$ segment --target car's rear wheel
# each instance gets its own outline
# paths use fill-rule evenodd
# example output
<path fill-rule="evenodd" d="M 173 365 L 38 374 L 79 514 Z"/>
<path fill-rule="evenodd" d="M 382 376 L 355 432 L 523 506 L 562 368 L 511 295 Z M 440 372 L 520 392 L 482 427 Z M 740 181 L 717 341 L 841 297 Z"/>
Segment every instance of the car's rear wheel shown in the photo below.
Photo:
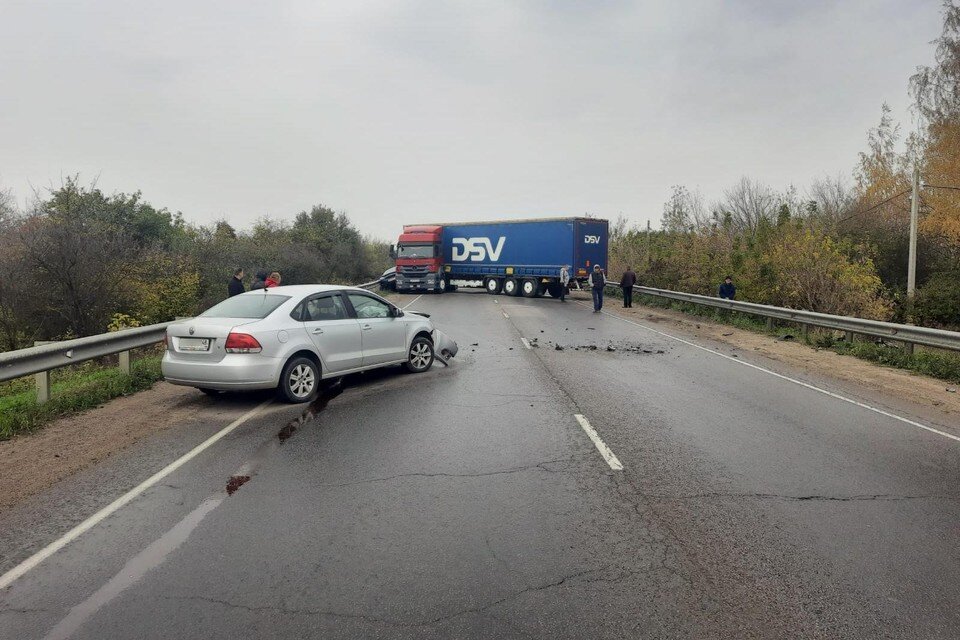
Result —
<path fill-rule="evenodd" d="M 420 335 L 412 341 L 408 356 L 408 360 L 405 365 L 408 371 L 415 373 L 421 373 L 429 370 L 433 363 L 434 357 L 433 345 L 430 340 Z"/>
<path fill-rule="evenodd" d="M 488 294 L 496 295 L 500 293 L 502 289 L 502 284 L 500 280 L 496 278 L 491 277 L 485 281 L 484 286 Z"/>
<path fill-rule="evenodd" d="M 311 401 L 316 396 L 320 381 L 320 373 L 319 368 L 313 360 L 303 356 L 299 356 L 290 360 L 283 369 L 278 390 L 281 397 L 290 403 L 301 403 Z"/>
<path fill-rule="evenodd" d="M 517 280 L 513 278 L 509 278 L 504 281 L 503 287 L 503 291 L 504 295 L 513 296 L 518 295 L 519 291 L 519 286 Z"/>

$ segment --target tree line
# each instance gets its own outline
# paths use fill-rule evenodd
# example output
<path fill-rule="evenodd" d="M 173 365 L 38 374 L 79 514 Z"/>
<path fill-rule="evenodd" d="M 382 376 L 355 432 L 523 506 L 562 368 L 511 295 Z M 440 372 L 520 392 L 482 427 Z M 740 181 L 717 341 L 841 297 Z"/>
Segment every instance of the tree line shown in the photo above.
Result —
<path fill-rule="evenodd" d="M 882 105 L 880 122 L 867 133 L 866 148 L 860 155 L 850 176 L 825 177 L 802 189 L 791 187 L 782 192 L 745 176 L 708 206 L 700 192 L 676 185 L 663 209 L 660 229 L 651 232 L 619 220 L 611 233 L 611 268 L 634 267 L 643 285 L 714 295 L 724 275 L 733 275 L 740 299 L 816 311 L 960 329 L 960 7 L 950 0 L 943 3 L 944 27 L 936 46 L 935 65 L 919 68 L 908 83 L 919 128 L 904 139 L 886 104 Z M 911 179 L 916 166 L 925 185 L 920 192 L 920 216 L 917 259 L 917 290 L 914 299 L 907 296 Z"/>
<path fill-rule="evenodd" d="M 389 265 L 388 245 L 363 236 L 344 213 L 319 205 L 298 213 L 291 222 L 263 217 L 250 230 L 238 230 L 224 219 L 207 226 L 187 223 L 181 214 L 147 204 L 140 193 L 107 195 L 94 185 L 86 186 L 73 176 L 21 212 L 9 191 L 0 192 L 0 303 L 0 351 L 27 347 L 37 340 L 59 340 L 170 320 L 175 317 L 192 315 L 225 297 L 228 280 L 239 266 L 252 276 L 257 270 L 281 271 L 285 284 L 318 282 L 355 283 L 374 279 Z"/>

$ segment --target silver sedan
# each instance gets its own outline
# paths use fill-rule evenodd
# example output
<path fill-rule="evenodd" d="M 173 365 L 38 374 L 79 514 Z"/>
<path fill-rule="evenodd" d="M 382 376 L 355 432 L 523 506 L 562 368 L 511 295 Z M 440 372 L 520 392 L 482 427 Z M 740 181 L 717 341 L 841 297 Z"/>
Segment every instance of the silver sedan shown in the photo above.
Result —
<path fill-rule="evenodd" d="M 162 372 L 169 383 L 196 387 L 206 392 L 277 388 L 280 395 L 290 402 L 306 402 L 316 397 L 320 380 L 381 367 L 400 365 L 415 373 L 427 371 L 432 365 L 436 354 L 444 360 L 456 354 L 456 344 L 434 328 L 428 317 L 413 312 L 407 313 L 379 296 L 362 289 L 332 285 L 294 285 L 247 292 L 227 299 L 194 318 L 170 325 L 167 330 L 167 348 L 162 361 Z"/>

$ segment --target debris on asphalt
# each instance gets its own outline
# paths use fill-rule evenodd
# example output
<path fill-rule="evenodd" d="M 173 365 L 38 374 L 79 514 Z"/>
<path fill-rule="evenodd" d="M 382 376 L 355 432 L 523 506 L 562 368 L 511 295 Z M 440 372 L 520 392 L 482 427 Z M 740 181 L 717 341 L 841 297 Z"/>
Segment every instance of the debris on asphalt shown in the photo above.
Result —
<path fill-rule="evenodd" d="M 555 346 L 555 350 L 557 351 L 561 351 L 565 349 L 559 344 L 556 344 Z"/>
<path fill-rule="evenodd" d="M 795 336 L 791 334 L 785 334 L 777 338 L 778 341 L 790 341 L 795 340 Z"/>
<path fill-rule="evenodd" d="M 957 393 L 957 388 L 953 387 L 947 387 L 946 390 L 947 392 L 952 393 Z"/>
<path fill-rule="evenodd" d="M 722 336 L 732 336 L 733 334 L 733 332 L 729 332 L 725 333 L 722 333 Z"/>
<path fill-rule="evenodd" d="M 613 346 L 609 345 L 608 345 L 605 351 L 612 352 L 616 351 L 616 350 Z"/>

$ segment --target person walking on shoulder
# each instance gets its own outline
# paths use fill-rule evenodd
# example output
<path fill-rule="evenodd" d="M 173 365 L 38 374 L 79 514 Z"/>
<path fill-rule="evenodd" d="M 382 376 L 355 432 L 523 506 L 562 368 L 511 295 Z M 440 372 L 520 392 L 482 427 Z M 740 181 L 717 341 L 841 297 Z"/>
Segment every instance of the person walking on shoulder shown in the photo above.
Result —
<path fill-rule="evenodd" d="M 724 283 L 719 286 L 719 297 L 723 299 L 734 300 L 736 293 L 736 288 L 732 281 L 732 276 L 729 275 L 724 279 Z"/>
<path fill-rule="evenodd" d="M 599 265 L 595 264 L 589 278 L 589 282 L 592 292 L 594 307 L 594 313 L 600 313 L 603 305 L 603 295 L 606 282 L 605 274 Z"/>
<path fill-rule="evenodd" d="M 565 297 L 567 290 L 570 277 L 569 276 L 569 271 L 567 265 L 563 265 L 560 269 L 560 273 L 559 280 L 560 286 L 559 299 L 561 302 L 565 302 Z"/>
<path fill-rule="evenodd" d="M 265 281 L 264 287 L 265 289 L 280 286 L 281 282 L 281 277 L 278 271 L 273 271 L 268 277 Z"/>
<path fill-rule="evenodd" d="M 624 308 L 632 308 L 632 300 L 633 288 L 637 280 L 636 275 L 629 265 L 623 274 L 620 282 L 620 286 L 623 292 Z"/>
<path fill-rule="evenodd" d="M 232 297 L 241 294 L 245 292 L 245 287 L 243 283 L 244 271 L 242 268 L 237 268 L 228 285 L 228 297 Z"/>

